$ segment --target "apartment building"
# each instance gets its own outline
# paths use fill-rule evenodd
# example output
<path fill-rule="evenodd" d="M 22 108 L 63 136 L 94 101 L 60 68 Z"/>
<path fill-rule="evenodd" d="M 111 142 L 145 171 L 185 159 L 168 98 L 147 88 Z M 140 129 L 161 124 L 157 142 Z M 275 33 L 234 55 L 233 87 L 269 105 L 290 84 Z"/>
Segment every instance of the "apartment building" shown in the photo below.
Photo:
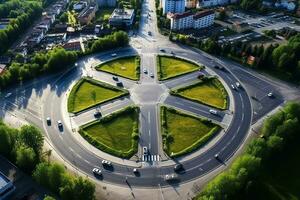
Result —
<path fill-rule="evenodd" d="M 188 12 L 182 13 L 171 14 L 169 18 L 170 18 L 171 22 L 171 29 L 174 30 L 180 30 L 192 28 L 197 29 L 199 29 L 211 26 L 214 22 L 215 15 L 213 10 L 204 10 L 206 11 L 201 11 L 194 14 L 192 12 Z"/>
<path fill-rule="evenodd" d="M 172 13 L 183 13 L 185 10 L 185 0 L 162 0 L 162 4 L 163 14 Z"/>

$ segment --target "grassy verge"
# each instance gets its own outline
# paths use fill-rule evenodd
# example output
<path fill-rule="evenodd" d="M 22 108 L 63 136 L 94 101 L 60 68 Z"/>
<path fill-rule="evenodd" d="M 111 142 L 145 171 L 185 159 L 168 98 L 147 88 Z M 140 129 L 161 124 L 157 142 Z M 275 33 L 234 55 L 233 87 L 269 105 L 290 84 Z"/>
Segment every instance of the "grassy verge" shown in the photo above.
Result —
<path fill-rule="evenodd" d="M 138 56 L 130 56 L 128 57 L 124 57 L 112 60 L 101 64 L 96 67 L 96 70 L 102 71 L 116 75 L 133 80 L 139 80 L 140 74 L 140 57 Z"/>
<path fill-rule="evenodd" d="M 227 109 L 228 105 L 228 96 L 227 92 L 222 84 L 217 78 L 211 77 L 212 78 L 207 78 L 203 79 L 196 83 L 188 86 L 173 90 L 172 89 L 170 93 L 173 95 L 179 96 L 190 100 L 210 106 L 221 109 Z"/>
<path fill-rule="evenodd" d="M 161 111 L 163 147 L 165 152 L 171 157 L 177 157 L 194 151 L 202 146 L 210 140 L 220 130 L 220 126 L 213 123 L 211 121 L 186 114 L 173 109 L 162 106 Z"/>
<path fill-rule="evenodd" d="M 136 107 L 129 107 L 100 119 L 99 121 L 95 121 L 80 127 L 79 133 L 91 144 L 97 148 L 105 152 L 118 157 L 125 158 L 129 158 L 133 156 L 137 152 L 139 135 L 138 128 L 138 118 L 139 109 Z"/>
<path fill-rule="evenodd" d="M 164 56 L 161 55 L 157 56 L 157 66 L 158 76 L 159 80 L 165 80 L 183 75 L 189 73 L 196 71 L 203 68 L 203 66 L 200 66 L 190 61 L 183 59 L 171 56 Z"/>
<path fill-rule="evenodd" d="M 120 97 L 128 95 L 129 93 L 127 90 L 121 89 L 117 87 L 112 86 L 102 82 L 87 78 L 82 78 L 84 79 L 79 80 L 72 89 L 68 98 L 68 112 L 75 113 L 77 113 L 95 106 Z"/>

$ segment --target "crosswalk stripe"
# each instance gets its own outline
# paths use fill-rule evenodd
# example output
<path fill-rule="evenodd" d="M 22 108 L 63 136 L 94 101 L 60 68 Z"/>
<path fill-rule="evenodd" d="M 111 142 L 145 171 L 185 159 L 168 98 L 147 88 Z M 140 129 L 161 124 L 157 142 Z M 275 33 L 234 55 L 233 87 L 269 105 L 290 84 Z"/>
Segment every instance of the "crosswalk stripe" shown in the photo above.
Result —
<path fill-rule="evenodd" d="M 142 161 L 145 162 L 156 162 L 160 161 L 160 155 L 143 155 L 142 157 Z"/>

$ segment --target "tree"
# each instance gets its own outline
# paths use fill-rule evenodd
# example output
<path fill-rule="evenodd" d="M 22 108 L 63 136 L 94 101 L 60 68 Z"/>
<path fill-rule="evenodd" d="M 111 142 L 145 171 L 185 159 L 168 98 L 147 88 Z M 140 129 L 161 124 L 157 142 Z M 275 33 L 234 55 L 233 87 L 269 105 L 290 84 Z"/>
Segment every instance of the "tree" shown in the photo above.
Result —
<path fill-rule="evenodd" d="M 32 148 L 23 146 L 21 146 L 17 149 L 16 154 L 16 164 L 22 169 L 27 172 L 31 172 L 35 167 L 37 163 L 37 157 L 34 150 Z"/>
<path fill-rule="evenodd" d="M 39 156 L 43 146 L 44 138 L 40 130 L 35 127 L 31 125 L 26 125 L 21 127 L 20 136 L 21 141 L 26 145 L 34 150 L 37 155 L 38 156 Z"/>

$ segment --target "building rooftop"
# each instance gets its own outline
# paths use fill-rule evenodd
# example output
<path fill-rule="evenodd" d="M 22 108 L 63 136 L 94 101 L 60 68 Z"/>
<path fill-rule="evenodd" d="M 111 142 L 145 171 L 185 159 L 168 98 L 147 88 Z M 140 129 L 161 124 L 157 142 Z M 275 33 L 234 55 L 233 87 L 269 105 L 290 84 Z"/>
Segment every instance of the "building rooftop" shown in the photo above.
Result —
<path fill-rule="evenodd" d="M 134 9 L 115 9 L 112 14 L 110 18 L 113 19 L 121 19 L 119 20 L 126 19 L 131 19 L 133 14 L 134 14 Z"/>
<path fill-rule="evenodd" d="M 179 13 L 171 14 L 171 16 L 170 17 L 174 19 L 179 19 L 184 18 L 190 16 L 194 15 L 193 14 L 192 12 L 188 11 L 189 12 Z"/>
<path fill-rule="evenodd" d="M 214 14 L 214 11 L 212 10 L 203 10 L 205 11 L 200 11 L 196 13 L 193 17 L 195 20 L 209 15 Z"/>

